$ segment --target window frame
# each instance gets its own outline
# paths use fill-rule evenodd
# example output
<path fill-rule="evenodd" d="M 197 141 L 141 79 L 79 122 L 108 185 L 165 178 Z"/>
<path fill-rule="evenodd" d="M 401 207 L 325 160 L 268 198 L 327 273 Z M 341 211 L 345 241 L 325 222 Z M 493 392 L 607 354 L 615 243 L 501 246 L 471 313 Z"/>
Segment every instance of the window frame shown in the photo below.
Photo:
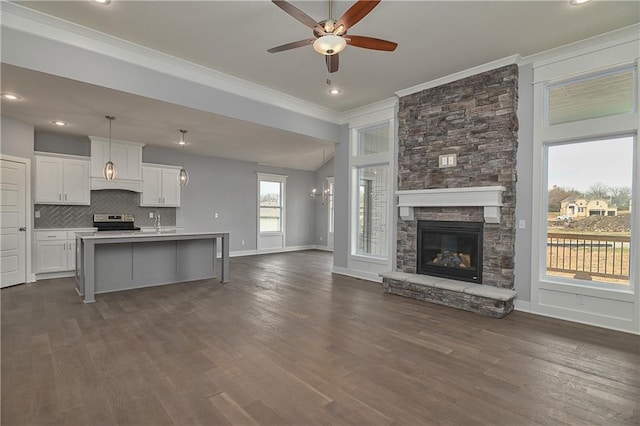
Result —
<path fill-rule="evenodd" d="M 395 167 L 394 161 L 396 140 L 395 105 L 394 107 L 376 112 L 359 118 L 350 122 L 349 167 L 350 172 L 349 179 L 349 197 L 350 201 L 349 214 L 349 269 L 364 269 L 368 271 L 372 269 L 388 270 L 394 262 L 395 228 L 396 224 L 393 212 L 394 207 Z M 358 169 L 362 167 L 384 165 L 388 167 L 388 177 L 387 188 L 388 198 L 387 203 L 388 209 L 386 226 L 389 231 L 385 257 L 358 252 L 358 221 L 359 215 L 358 184 Z M 358 154 L 360 132 L 380 127 L 387 127 L 389 134 L 389 151 L 370 154 Z M 365 266 L 369 264 L 381 265 L 379 267 Z"/>
<path fill-rule="evenodd" d="M 257 173 L 257 230 L 258 238 L 261 236 L 270 236 L 285 235 L 286 223 L 286 181 L 288 176 L 262 173 Z M 280 204 L 278 208 L 280 209 L 280 231 L 262 231 L 260 226 L 261 220 L 261 186 L 262 182 L 278 183 L 280 187 Z"/>
<path fill-rule="evenodd" d="M 640 116 L 638 112 L 638 72 L 636 76 L 635 112 L 595 118 L 552 125 L 548 125 L 545 119 L 545 85 L 564 80 L 632 65 L 638 67 L 640 63 L 638 52 L 640 41 L 637 37 L 632 41 L 624 41 L 617 44 L 599 45 L 577 55 L 560 55 L 554 58 L 546 57 L 533 62 L 533 120 L 532 124 L 533 138 L 532 205 L 537 207 L 532 210 L 531 239 L 530 301 L 525 305 L 534 313 L 615 329 L 639 332 L 640 328 L 640 267 L 636 261 L 631 267 L 629 291 L 581 285 L 544 277 L 546 263 L 544 259 L 547 232 L 546 223 L 547 177 L 545 145 L 580 140 L 604 139 L 633 135 L 636 139 L 636 151 L 634 157 L 634 168 L 637 179 L 640 162 Z M 632 240 L 637 249 L 640 239 L 640 210 L 635 208 L 632 212 Z M 636 185 L 631 195 L 634 201 L 640 198 L 640 185 Z M 638 256 L 636 251 L 630 256 Z"/>

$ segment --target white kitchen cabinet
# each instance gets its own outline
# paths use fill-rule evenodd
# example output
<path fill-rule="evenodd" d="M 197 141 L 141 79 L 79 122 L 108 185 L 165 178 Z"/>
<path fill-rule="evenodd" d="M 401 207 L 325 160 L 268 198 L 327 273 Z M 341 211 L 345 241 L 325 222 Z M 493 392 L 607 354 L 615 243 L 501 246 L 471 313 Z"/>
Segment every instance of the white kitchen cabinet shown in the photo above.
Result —
<path fill-rule="evenodd" d="M 111 145 L 111 160 L 114 164 L 117 172 L 115 181 L 107 181 L 104 177 L 103 173 L 104 167 L 109 158 L 109 143 L 108 139 L 92 136 L 90 136 L 91 142 L 91 189 L 99 190 L 102 189 L 125 189 L 140 192 L 142 189 L 142 149 L 144 145 L 140 143 L 112 140 Z"/>
<path fill-rule="evenodd" d="M 70 231 L 67 229 L 35 230 L 36 246 L 36 273 L 41 274 L 46 273 L 70 271 L 75 270 L 76 262 L 76 243 L 75 236 L 76 232 L 90 232 L 95 229 L 77 229 Z"/>
<path fill-rule="evenodd" d="M 51 156 L 37 154 L 35 158 L 36 166 L 35 171 L 36 175 L 35 184 L 35 203 L 46 204 L 90 205 L 90 178 L 89 174 L 90 162 L 82 157 L 68 156 Z"/>
<path fill-rule="evenodd" d="M 67 266 L 68 270 L 75 270 L 76 266 L 76 243 L 75 239 L 71 240 L 67 240 Z"/>
<path fill-rule="evenodd" d="M 180 168 L 173 166 L 165 166 L 144 164 L 142 168 L 143 182 L 143 188 L 140 205 L 147 207 L 180 207 L 180 187 L 178 179 Z"/>

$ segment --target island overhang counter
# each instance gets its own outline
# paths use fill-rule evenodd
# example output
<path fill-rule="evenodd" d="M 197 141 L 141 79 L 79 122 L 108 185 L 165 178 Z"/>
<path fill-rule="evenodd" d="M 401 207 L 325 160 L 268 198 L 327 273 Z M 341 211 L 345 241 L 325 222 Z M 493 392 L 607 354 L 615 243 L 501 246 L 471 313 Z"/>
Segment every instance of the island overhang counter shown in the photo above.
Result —
<path fill-rule="evenodd" d="M 179 230 L 175 231 L 141 232 L 89 232 L 76 234 L 76 289 L 83 298 L 84 303 L 94 303 L 96 294 L 212 278 L 219 275 L 221 283 L 229 282 L 229 232 Z M 220 239 L 221 256 L 218 267 L 218 243 Z"/>

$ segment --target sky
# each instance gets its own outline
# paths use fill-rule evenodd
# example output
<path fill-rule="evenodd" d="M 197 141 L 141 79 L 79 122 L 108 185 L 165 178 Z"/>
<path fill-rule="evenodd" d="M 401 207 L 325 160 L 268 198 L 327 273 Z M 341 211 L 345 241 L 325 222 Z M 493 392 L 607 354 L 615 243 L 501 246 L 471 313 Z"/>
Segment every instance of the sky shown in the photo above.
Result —
<path fill-rule="evenodd" d="M 603 183 L 610 187 L 623 187 L 632 188 L 633 154 L 633 137 L 625 137 L 624 138 L 606 139 L 590 142 L 584 142 L 549 146 L 548 155 L 548 185 L 550 189 L 554 186 L 586 192 L 590 186 L 596 183 Z"/>

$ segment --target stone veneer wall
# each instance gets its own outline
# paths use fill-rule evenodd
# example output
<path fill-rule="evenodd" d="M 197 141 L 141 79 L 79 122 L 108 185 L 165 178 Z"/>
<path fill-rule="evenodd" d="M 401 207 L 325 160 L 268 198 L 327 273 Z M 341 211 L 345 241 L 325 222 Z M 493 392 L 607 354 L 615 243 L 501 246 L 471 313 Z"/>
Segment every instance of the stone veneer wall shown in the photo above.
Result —
<path fill-rule="evenodd" d="M 398 190 L 406 190 L 489 186 L 505 186 L 500 224 L 484 224 L 483 284 L 506 288 L 514 288 L 516 157 L 518 121 L 516 121 L 518 65 L 510 65 L 400 98 L 399 113 Z M 425 208 L 414 208 L 414 221 L 404 221 L 398 216 L 397 270 L 416 274 L 416 229 L 418 220 L 433 220 L 483 222 L 483 209 L 479 207 L 453 207 Z M 439 155 L 457 153 L 457 167 L 438 168 Z"/>

